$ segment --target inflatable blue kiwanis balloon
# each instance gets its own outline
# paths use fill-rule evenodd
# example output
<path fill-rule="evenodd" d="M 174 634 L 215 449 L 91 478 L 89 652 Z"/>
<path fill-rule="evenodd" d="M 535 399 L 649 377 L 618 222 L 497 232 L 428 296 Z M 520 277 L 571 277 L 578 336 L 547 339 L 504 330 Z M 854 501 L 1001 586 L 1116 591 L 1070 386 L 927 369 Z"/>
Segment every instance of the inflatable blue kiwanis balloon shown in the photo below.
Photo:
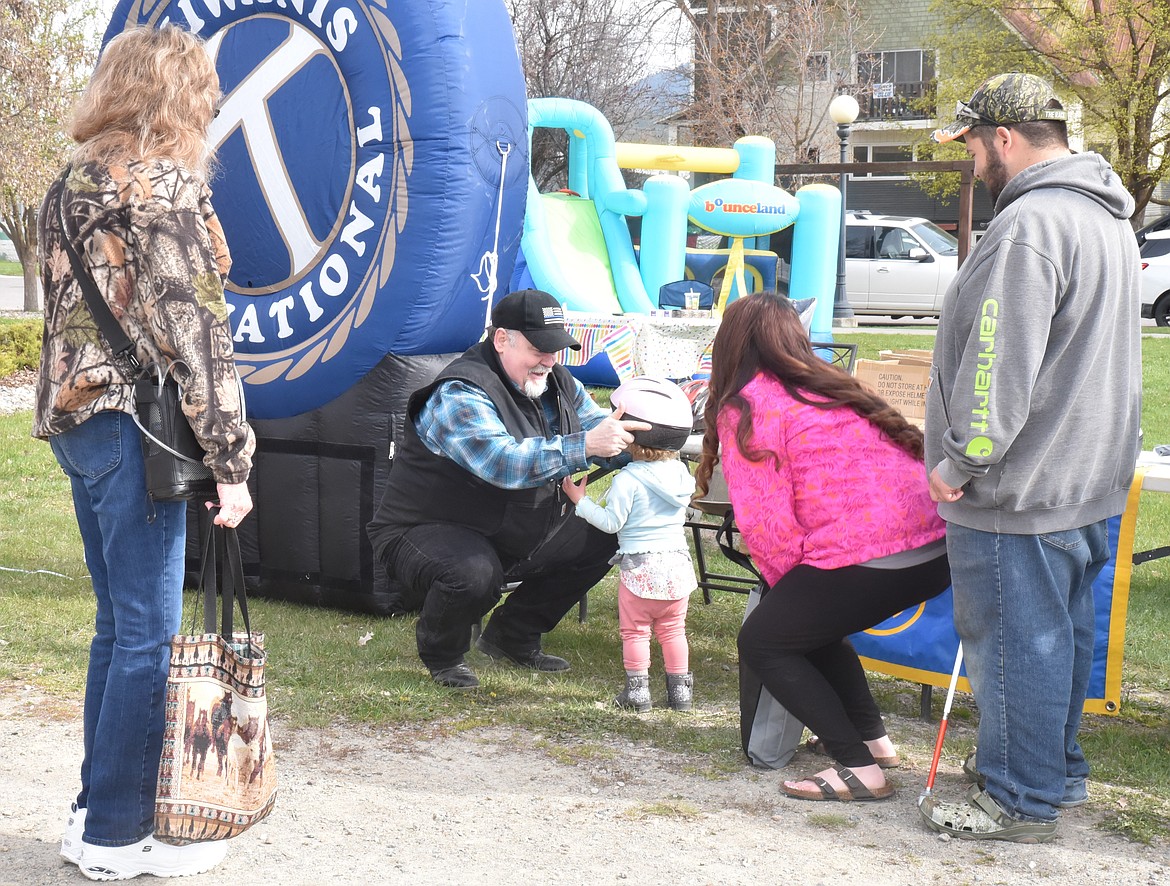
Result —
<path fill-rule="evenodd" d="M 131 27 L 177 24 L 204 36 L 219 73 L 224 99 L 210 133 L 220 159 L 212 196 L 234 258 L 227 293 L 236 354 L 258 443 L 250 485 L 256 508 L 239 529 L 245 572 L 251 589 L 263 596 L 391 615 L 402 608 L 400 589 L 375 561 L 365 530 L 381 497 L 410 394 L 481 336 L 488 313 L 487 293 L 510 278 L 520 235 L 528 173 L 526 92 L 510 21 L 500 0 L 120 0 L 105 39 Z M 188 580 L 198 576 L 198 531 L 190 531 L 187 553 Z M 187 515 L 193 530 L 199 509 Z"/>
<path fill-rule="evenodd" d="M 205 37 L 220 75 L 224 101 L 210 134 L 220 157 L 213 198 L 234 258 L 227 294 L 236 352 L 252 416 L 283 419 L 319 408 L 348 390 L 386 357 L 458 352 L 475 342 L 484 329 L 491 274 L 508 281 L 520 235 L 528 168 L 525 90 L 510 22 L 501 0 L 163 0 L 120 0 L 105 39 L 131 26 L 176 23 Z"/>

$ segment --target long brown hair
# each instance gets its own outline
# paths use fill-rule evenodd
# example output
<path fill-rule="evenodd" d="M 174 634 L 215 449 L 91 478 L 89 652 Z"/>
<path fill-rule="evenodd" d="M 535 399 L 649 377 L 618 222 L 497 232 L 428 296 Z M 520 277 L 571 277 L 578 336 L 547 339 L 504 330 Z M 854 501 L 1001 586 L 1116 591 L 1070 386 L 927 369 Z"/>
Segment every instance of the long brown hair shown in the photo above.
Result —
<path fill-rule="evenodd" d="M 107 165 L 168 159 L 205 176 L 212 155 L 206 137 L 221 93 L 217 73 L 200 37 L 174 25 L 160 28 L 137 27 L 117 35 L 104 47 L 95 72 L 74 110 L 68 133 L 79 144 L 74 152 L 74 162 L 98 161 Z"/>
<path fill-rule="evenodd" d="M 788 299 L 770 290 L 737 299 L 726 309 L 712 347 L 713 365 L 706 405 L 702 457 L 695 476 L 699 494 L 706 493 L 713 470 L 719 459 L 717 416 L 725 406 L 735 406 L 741 411 L 736 431 L 736 446 L 751 461 L 778 460 L 777 453 L 751 448 L 752 418 L 750 405 L 740 392 L 761 371 L 775 378 L 795 400 L 820 409 L 849 408 L 878 427 L 895 444 L 920 461 L 923 457 L 923 436 L 899 412 L 843 370 L 815 354 L 795 309 Z"/>

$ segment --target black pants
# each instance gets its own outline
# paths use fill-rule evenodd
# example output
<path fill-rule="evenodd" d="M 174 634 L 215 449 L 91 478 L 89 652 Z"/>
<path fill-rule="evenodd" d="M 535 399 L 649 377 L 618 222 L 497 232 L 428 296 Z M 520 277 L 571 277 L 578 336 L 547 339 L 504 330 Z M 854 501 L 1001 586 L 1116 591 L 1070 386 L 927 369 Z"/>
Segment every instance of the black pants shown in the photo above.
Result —
<path fill-rule="evenodd" d="M 467 528 L 451 524 L 426 524 L 414 527 L 385 548 L 382 561 L 389 575 L 425 597 L 416 630 L 419 657 L 431 671 L 459 664 L 470 647 L 470 626 L 495 607 L 505 582 L 521 582 L 493 614 L 482 635 L 495 646 L 520 654 L 540 648 L 541 635 L 553 629 L 570 609 L 608 572 L 617 544 L 616 536 L 596 529 L 574 515 L 529 560 L 519 561 L 502 557 L 485 537 Z"/>
<path fill-rule="evenodd" d="M 897 571 L 856 566 L 824 571 L 807 565 L 796 566 L 771 588 L 744 623 L 738 638 L 739 658 L 755 673 L 774 698 L 818 736 L 834 760 L 847 767 L 873 765 L 875 760 L 863 742 L 886 734 L 880 712 L 871 694 L 863 669 L 848 636 L 871 627 L 905 609 L 913 607 L 943 592 L 951 581 L 946 553 L 929 562 Z"/>

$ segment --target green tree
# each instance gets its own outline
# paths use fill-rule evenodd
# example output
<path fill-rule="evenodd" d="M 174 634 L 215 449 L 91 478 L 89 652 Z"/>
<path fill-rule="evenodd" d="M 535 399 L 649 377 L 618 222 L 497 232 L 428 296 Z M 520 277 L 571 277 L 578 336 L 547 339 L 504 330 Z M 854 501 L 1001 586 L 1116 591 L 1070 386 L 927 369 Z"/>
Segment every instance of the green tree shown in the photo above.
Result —
<path fill-rule="evenodd" d="M 25 311 L 40 310 L 36 281 L 37 210 L 48 185 L 64 163 L 70 145 L 62 127 L 92 67 L 96 54 L 95 7 L 62 0 L 0 0 L 0 228 L 12 241 L 23 269 Z"/>
<path fill-rule="evenodd" d="M 1133 223 L 1138 227 L 1157 184 L 1170 172 L 1167 146 L 1170 141 L 1170 122 L 1158 109 L 1168 93 L 1167 79 L 1170 74 L 1170 0 L 937 0 L 933 8 L 943 19 L 936 43 L 946 66 L 939 71 L 938 106 L 941 121 L 949 120 L 955 99 L 967 99 L 982 80 L 995 73 L 1012 70 L 1036 73 L 1049 79 L 1080 119 L 1071 121 L 1083 129 L 1087 146 L 1102 146 L 1137 205 Z"/>

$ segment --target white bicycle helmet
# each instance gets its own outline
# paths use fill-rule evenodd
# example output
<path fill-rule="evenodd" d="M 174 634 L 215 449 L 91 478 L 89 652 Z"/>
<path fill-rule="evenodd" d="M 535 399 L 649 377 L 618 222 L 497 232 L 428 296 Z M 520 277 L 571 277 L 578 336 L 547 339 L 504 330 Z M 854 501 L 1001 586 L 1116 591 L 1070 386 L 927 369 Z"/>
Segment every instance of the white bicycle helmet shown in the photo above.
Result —
<path fill-rule="evenodd" d="M 615 410 L 620 407 L 624 410 L 623 419 L 642 421 L 652 425 L 650 430 L 634 431 L 635 443 L 647 448 L 676 451 L 681 449 L 691 432 L 693 420 L 690 401 L 680 387 L 669 380 L 646 376 L 638 376 L 620 385 L 611 395 L 611 404 Z"/>

